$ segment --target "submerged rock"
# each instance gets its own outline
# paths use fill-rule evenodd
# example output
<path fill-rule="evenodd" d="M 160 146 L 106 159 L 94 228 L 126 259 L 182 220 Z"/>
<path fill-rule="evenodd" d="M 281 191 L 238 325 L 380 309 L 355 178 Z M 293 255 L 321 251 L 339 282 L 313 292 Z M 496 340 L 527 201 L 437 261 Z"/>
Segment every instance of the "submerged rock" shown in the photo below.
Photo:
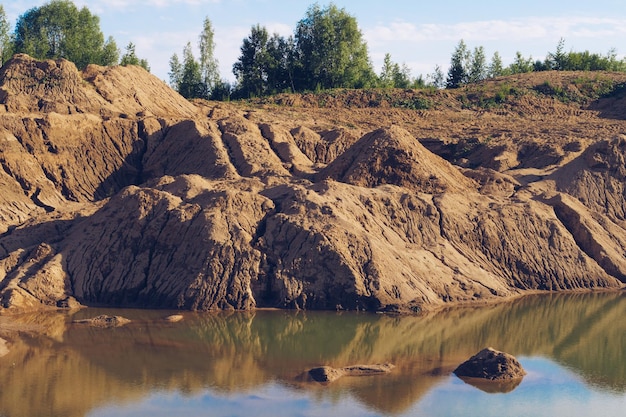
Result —
<path fill-rule="evenodd" d="M 177 314 L 173 314 L 175 315 L 170 315 L 165 317 L 164 320 L 168 322 L 178 322 L 183 320 L 183 315 Z"/>
<path fill-rule="evenodd" d="M 308 371 L 308 375 L 315 381 L 320 382 L 332 382 L 343 376 L 367 376 L 388 373 L 395 367 L 393 364 L 375 364 L 373 365 L 356 365 L 340 368 L 334 368 L 329 366 L 325 366 L 313 368 Z"/>
<path fill-rule="evenodd" d="M 114 327 L 119 327 L 124 325 L 130 322 L 130 320 L 121 316 L 113 316 L 101 315 L 96 317 L 88 319 L 75 320 L 74 323 L 85 324 L 95 327 L 107 328 Z"/>
<path fill-rule="evenodd" d="M 511 355 L 489 347 L 482 350 L 468 360 L 457 367 L 454 372 L 458 377 L 475 378 L 479 378 L 494 381 L 504 381 L 508 380 L 521 379 L 526 373 L 517 359 Z"/>
<path fill-rule="evenodd" d="M 312 379 L 318 382 L 331 382 L 345 375 L 345 373 L 342 369 L 338 369 L 328 366 L 323 366 L 310 369 L 308 373 Z"/>

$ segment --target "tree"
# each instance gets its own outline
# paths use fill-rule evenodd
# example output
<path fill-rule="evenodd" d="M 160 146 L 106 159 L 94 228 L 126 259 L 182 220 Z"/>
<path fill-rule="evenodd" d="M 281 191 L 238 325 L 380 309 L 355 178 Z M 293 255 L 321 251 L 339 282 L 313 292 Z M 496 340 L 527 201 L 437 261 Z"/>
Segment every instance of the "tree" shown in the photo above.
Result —
<path fill-rule="evenodd" d="M 119 53 L 111 37 L 105 42 L 104 37 L 100 29 L 98 16 L 94 15 L 85 7 L 79 10 L 70 0 L 53 0 L 43 6 L 30 9 L 19 18 L 16 24 L 13 46 L 15 53 L 23 52 L 39 59 L 48 59 L 65 58 L 75 63 L 80 69 L 91 63 L 106 65 L 116 64 Z"/>
<path fill-rule="evenodd" d="M 391 60 L 391 54 L 386 52 L 383 62 L 383 66 L 378 77 L 378 85 L 383 88 L 389 88 L 393 87 L 393 63 Z"/>
<path fill-rule="evenodd" d="M 526 58 L 522 56 L 521 52 L 518 51 L 513 62 L 509 67 L 510 72 L 513 74 L 525 73 L 533 71 L 533 62 L 532 57 Z"/>
<path fill-rule="evenodd" d="M 626 58 L 621 60 L 617 60 L 617 53 L 615 49 L 611 48 L 608 52 L 605 58 L 607 65 L 607 70 L 614 71 L 626 71 Z"/>
<path fill-rule="evenodd" d="M 379 83 L 380 87 L 385 88 L 392 88 L 394 85 L 393 75 L 394 73 L 394 64 L 391 60 L 391 55 L 388 53 L 386 53 L 384 58 L 383 65 L 379 79 Z"/>
<path fill-rule="evenodd" d="M 467 64 L 470 58 L 470 54 L 464 41 L 462 39 L 458 44 L 453 53 L 451 59 L 451 65 L 449 69 L 446 84 L 446 88 L 457 88 L 468 82 L 468 77 Z"/>
<path fill-rule="evenodd" d="M 170 85 L 174 90 L 179 91 L 183 73 L 183 67 L 181 63 L 177 54 L 175 52 L 170 59 L 169 64 L 170 65 L 169 80 Z"/>
<path fill-rule="evenodd" d="M 400 66 L 399 64 L 395 63 L 392 71 L 393 83 L 395 88 L 403 88 L 405 89 L 410 87 L 415 82 L 411 80 L 411 72 L 409 67 L 404 63 Z"/>
<path fill-rule="evenodd" d="M 565 40 L 561 37 L 557 45 L 556 51 L 553 53 L 549 53 L 546 62 L 547 66 L 551 69 L 556 70 L 567 70 L 567 55 L 564 51 L 565 44 Z"/>
<path fill-rule="evenodd" d="M 213 100 L 224 101 L 230 100 L 233 90 L 233 86 L 228 82 L 224 80 L 220 79 L 219 83 L 216 84 L 210 94 L 209 99 Z"/>
<path fill-rule="evenodd" d="M 440 89 L 445 87 L 445 79 L 444 74 L 440 65 L 436 65 L 433 73 L 427 75 L 427 85 Z"/>
<path fill-rule="evenodd" d="M 484 50 L 485 49 L 481 46 L 475 48 L 471 56 L 468 74 L 468 82 L 473 83 L 480 81 L 487 78 L 488 71 L 486 63 L 486 58 Z"/>
<path fill-rule="evenodd" d="M 219 65 L 217 60 L 214 56 L 215 45 L 214 38 L 214 31 L 210 20 L 207 16 L 203 23 L 203 29 L 199 37 L 199 42 L 198 44 L 200 52 L 199 62 L 201 77 L 207 91 L 210 94 L 213 90 L 221 81 L 219 71 Z"/>
<path fill-rule="evenodd" d="M 358 27 L 356 19 L 345 11 L 332 4 L 323 9 L 317 4 L 313 4 L 307 11 L 304 18 L 298 22 L 295 34 L 296 57 L 298 73 L 295 80 L 296 90 L 307 90 L 326 89 L 342 87 L 347 88 L 358 88 L 370 85 L 376 78 L 368 55 L 367 46 Z"/>
<path fill-rule="evenodd" d="M 130 41 L 128 45 L 127 45 L 125 54 L 122 57 L 119 64 L 125 66 L 129 65 L 133 65 L 140 66 L 149 72 L 150 70 L 147 60 L 143 59 L 139 59 L 136 54 L 135 45 Z"/>
<path fill-rule="evenodd" d="M 380 76 L 378 78 L 378 85 L 383 88 L 409 88 L 413 83 L 411 76 L 410 70 L 405 63 L 401 66 L 397 63 L 392 62 L 391 56 L 388 52 L 385 56 Z"/>
<path fill-rule="evenodd" d="M 496 51 L 493 55 L 490 63 L 487 69 L 487 74 L 488 78 L 493 78 L 498 77 L 504 75 L 504 70 L 502 60 L 500 54 Z"/>
<path fill-rule="evenodd" d="M 246 97 L 263 96 L 267 92 L 268 69 L 268 63 L 269 59 L 267 49 L 269 38 L 267 29 L 257 24 L 251 28 L 251 32 L 249 36 L 243 40 L 240 57 L 233 66 L 233 73 L 237 77 L 239 94 Z"/>
<path fill-rule="evenodd" d="M 410 88 L 417 89 L 422 89 L 426 87 L 427 83 L 422 74 L 421 74 L 412 80 L 410 87 Z"/>
<path fill-rule="evenodd" d="M 271 94 L 288 91 L 294 92 L 293 76 L 294 56 L 294 37 L 284 38 L 275 33 L 269 39 L 266 45 L 265 65 L 267 74 L 266 87 L 266 92 Z"/>
<path fill-rule="evenodd" d="M 171 87 L 187 98 L 217 99 L 222 100 L 229 99 L 232 91 L 232 86 L 220 78 L 217 60 L 214 56 L 215 45 L 214 38 L 214 31 L 210 19 L 206 17 L 203 23 L 203 29 L 199 36 L 198 43 L 200 54 L 199 62 L 194 58 L 190 41 L 183 49 L 182 64 L 177 54 L 173 54 L 169 62 L 170 67 L 169 78 Z"/>
<path fill-rule="evenodd" d="M 100 62 L 101 65 L 111 65 L 117 62 L 119 55 L 119 50 L 113 37 L 109 36 L 105 42 L 102 51 Z"/>
<path fill-rule="evenodd" d="M 207 98 L 207 93 L 206 88 L 202 80 L 200 65 L 193 56 L 191 44 L 188 42 L 183 51 L 183 57 L 182 70 L 180 76 L 180 81 L 178 85 L 178 92 L 184 97 L 188 99 L 197 98 Z"/>
<path fill-rule="evenodd" d="M 5 13 L 4 8 L 2 4 L 0 4 L 0 66 L 10 58 L 12 54 L 12 48 L 10 34 L 10 29 L 8 20 Z"/>

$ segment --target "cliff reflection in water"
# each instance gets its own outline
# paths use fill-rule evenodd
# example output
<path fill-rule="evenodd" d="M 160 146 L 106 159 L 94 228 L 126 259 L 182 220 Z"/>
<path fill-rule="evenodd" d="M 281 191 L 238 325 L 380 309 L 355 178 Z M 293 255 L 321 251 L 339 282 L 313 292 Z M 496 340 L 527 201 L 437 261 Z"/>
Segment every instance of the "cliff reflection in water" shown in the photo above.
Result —
<path fill-rule="evenodd" d="M 191 395 L 209 390 L 228 393 L 251 392 L 267 383 L 277 382 L 293 390 L 301 390 L 321 399 L 349 395 L 380 413 L 401 413 L 418 401 L 465 359 L 487 345 L 520 356 L 545 356 L 580 374 L 587 383 L 615 393 L 626 393 L 626 296 L 622 293 L 525 297 L 512 303 L 476 308 L 453 309 L 421 317 L 396 317 L 372 314 L 307 312 L 259 312 L 206 315 L 185 314 L 185 320 L 178 323 L 167 323 L 159 320 L 163 312 L 135 311 L 120 312 L 134 321 L 119 329 L 97 329 L 69 323 L 74 318 L 91 317 L 101 312 L 85 309 L 72 317 L 62 314 L 23 316 L 18 320 L 31 323 L 46 322 L 46 333 L 10 335 L 10 352 L 0 360 L 0 414 L 14 417 L 39 415 L 60 416 L 85 416 L 93 409 L 107 405 L 137 402 L 155 391 L 174 391 Z M 322 364 L 339 367 L 360 363 L 392 362 L 397 366 L 390 375 L 364 378 L 344 378 L 328 386 L 299 383 L 294 378 L 305 369 Z"/>

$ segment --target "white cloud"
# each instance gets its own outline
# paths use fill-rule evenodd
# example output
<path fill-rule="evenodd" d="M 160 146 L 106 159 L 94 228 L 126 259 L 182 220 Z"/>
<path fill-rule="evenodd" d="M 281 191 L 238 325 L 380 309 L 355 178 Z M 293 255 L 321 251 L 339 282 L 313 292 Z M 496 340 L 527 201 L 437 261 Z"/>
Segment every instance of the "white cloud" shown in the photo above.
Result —
<path fill-rule="evenodd" d="M 281 36 L 286 37 L 293 35 L 294 31 L 294 27 L 287 24 L 275 22 L 275 23 L 264 24 L 270 35 L 277 33 Z"/>
<path fill-rule="evenodd" d="M 451 54 L 460 39 L 464 39 L 469 46 L 484 45 L 487 49 L 488 56 L 498 49 L 506 65 L 512 61 L 514 51 L 520 51 L 526 56 L 543 57 L 563 37 L 566 42 L 566 48 L 574 50 L 588 50 L 599 53 L 604 53 L 612 47 L 620 47 L 616 40 L 623 39 L 626 34 L 626 18 L 605 18 L 577 16 L 575 17 L 538 17 L 461 22 L 446 24 L 435 23 L 427 24 L 416 24 L 401 20 L 362 28 L 375 69 L 379 71 L 385 53 L 390 52 L 393 60 L 400 63 L 406 63 L 415 75 L 431 73 L 437 63 L 445 72 L 449 63 Z M 623 51 L 618 51 L 621 59 Z"/>
<path fill-rule="evenodd" d="M 444 41 L 464 39 L 468 41 L 484 41 L 497 40 L 522 41 L 534 39 L 561 37 L 566 39 L 578 37 L 593 38 L 602 38 L 612 36 L 623 36 L 626 32 L 626 19 L 574 17 L 535 17 L 535 18 L 465 22 L 450 24 L 426 24 L 418 25 L 402 21 L 395 21 L 388 24 L 380 24 L 363 31 L 368 44 L 372 45 L 396 41 L 409 42 Z"/>
<path fill-rule="evenodd" d="M 223 0 L 74 0 L 74 3 L 78 6 L 86 6 L 91 9 L 98 12 L 111 9 L 122 10 L 139 6 L 146 7 L 154 7 L 161 8 L 179 5 L 188 5 L 197 6 L 207 4 L 214 4 L 219 3 Z"/>

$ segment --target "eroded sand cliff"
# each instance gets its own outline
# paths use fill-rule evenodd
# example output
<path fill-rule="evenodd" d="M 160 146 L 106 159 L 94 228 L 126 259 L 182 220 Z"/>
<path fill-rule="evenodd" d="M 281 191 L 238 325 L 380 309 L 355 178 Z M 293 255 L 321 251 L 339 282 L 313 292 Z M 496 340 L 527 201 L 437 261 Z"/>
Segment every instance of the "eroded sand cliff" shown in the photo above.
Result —
<path fill-rule="evenodd" d="M 0 291 L 2 308 L 13 310 L 58 305 L 71 296 L 83 304 L 194 309 L 248 309 L 260 307 L 421 310 L 449 303 L 496 299 L 534 290 L 620 288 L 626 277 L 626 206 L 625 201 L 626 113 L 619 87 L 613 97 L 567 105 L 532 89 L 542 75 L 506 79 L 525 92 L 494 108 L 467 105 L 458 97 L 473 97 L 471 91 L 395 92 L 398 96 L 422 94 L 433 104 L 428 110 L 411 110 L 362 96 L 368 92 L 344 92 L 344 101 L 313 102 L 312 95 L 279 97 L 272 104 L 189 102 L 139 67 L 89 67 L 81 73 L 69 61 L 37 61 L 20 54 L 0 69 Z M 580 74 L 544 73 L 543 77 L 563 83 Z M 604 74 L 618 86 L 626 80 L 623 74 Z M 483 91 L 503 80 L 483 84 Z"/>

